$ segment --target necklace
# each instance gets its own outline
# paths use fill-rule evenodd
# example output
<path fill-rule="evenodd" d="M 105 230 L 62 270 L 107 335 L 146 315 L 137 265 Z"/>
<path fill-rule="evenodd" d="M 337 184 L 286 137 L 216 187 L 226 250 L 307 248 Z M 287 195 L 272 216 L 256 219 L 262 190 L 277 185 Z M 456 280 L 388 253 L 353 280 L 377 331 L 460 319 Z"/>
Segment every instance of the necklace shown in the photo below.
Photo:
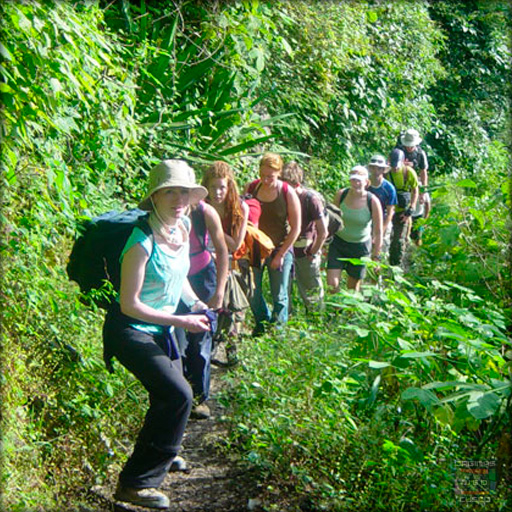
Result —
<path fill-rule="evenodd" d="M 177 248 L 182 246 L 184 244 L 185 240 L 181 227 L 179 221 L 174 225 L 171 226 L 163 222 L 162 220 L 155 210 L 156 215 L 151 214 L 149 218 L 149 224 L 153 231 L 161 237 L 167 244 L 173 248 Z"/>

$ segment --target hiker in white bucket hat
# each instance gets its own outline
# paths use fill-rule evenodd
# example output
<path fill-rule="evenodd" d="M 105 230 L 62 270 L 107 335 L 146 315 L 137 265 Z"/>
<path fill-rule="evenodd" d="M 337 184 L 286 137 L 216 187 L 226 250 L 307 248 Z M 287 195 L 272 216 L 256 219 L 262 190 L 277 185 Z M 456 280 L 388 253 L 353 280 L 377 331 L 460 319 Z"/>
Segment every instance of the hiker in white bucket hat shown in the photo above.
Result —
<path fill-rule="evenodd" d="M 208 190 L 196 184 L 193 170 L 184 160 L 165 160 L 150 170 L 148 192 L 138 207 L 150 212 L 133 230 L 126 243 L 120 257 L 121 267 L 121 281 L 119 298 L 107 312 L 103 329 L 104 350 L 106 355 L 114 357 L 141 382 L 149 394 L 149 408 L 132 453 L 121 471 L 114 496 L 117 500 L 153 509 L 167 509 L 170 505 L 170 498 L 158 489 L 169 471 L 186 467 L 185 461 L 178 454 L 193 403 L 192 389 L 183 375 L 180 353 L 174 334 L 175 326 L 194 333 L 210 331 L 211 327 L 209 313 L 193 291 L 187 278 L 189 266 L 189 242 L 190 220 L 186 215 L 190 202 L 205 198 Z M 177 315 L 176 309 L 180 300 L 193 306 L 193 314 Z"/>
<path fill-rule="evenodd" d="M 183 160 L 172 159 L 162 161 L 151 169 L 149 179 L 148 191 L 145 197 L 139 204 L 139 209 L 152 211 L 153 209 L 151 198 L 156 191 L 165 188 L 177 187 L 189 190 L 190 196 L 190 203 L 196 203 L 207 196 L 207 188 L 195 183 L 195 174 L 192 168 Z"/>
<path fill-rule="evenodd" d="M 410 225 L 410 238 L 419 246 L 422 242 L 421 237 L 424 226 L 418 227 L 416 221 L 420 218 L 428 218 L 431 207 L 431 201 L 427 190 L 428 184 L 428 160 L 425 152 L 420 146 L 422 139 L 417 130 L 411 128 L 406 130 L 400 137 L 400 143 L 398 147 L 404 151 L 406 164 L 415 170 L 419 178 L 420 192 L 416 208 L 412 215 L 412 222 Z"/>

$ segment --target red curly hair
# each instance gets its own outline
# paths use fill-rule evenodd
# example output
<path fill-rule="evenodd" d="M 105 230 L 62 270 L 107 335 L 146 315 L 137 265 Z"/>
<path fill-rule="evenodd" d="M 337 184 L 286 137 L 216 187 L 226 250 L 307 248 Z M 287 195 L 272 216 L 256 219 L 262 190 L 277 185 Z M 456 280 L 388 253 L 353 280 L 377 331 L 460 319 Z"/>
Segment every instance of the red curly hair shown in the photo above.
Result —
<path fill-rule="evenodd" d="M 233 234 L 238 232 L 242 224 L 244 216 L 242 210 L 240 197 L 232 169 L 226 162 L 220 161 L 215 161 L 204 173 L 202 181 L 202 185 L 208 189 L 211 180 L 216 179 L 226 179 L 228 188 L 225 201 L 226 223 L 230 231 L 229 235 L 233 236 Z"/>

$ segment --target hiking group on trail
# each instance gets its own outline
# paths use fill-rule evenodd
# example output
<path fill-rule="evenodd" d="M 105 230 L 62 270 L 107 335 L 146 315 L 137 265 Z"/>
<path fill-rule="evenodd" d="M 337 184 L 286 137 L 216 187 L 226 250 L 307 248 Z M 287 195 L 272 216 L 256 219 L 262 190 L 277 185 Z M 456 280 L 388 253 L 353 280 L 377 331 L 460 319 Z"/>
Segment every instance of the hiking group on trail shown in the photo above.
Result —
<path fill-rule="evenodd" d="M 132 452 L 120 474 L 114 499 L 145 507 L 164 509 L 171 505 L 168 496 L 158 490 L 169 470 L 186 470 L 187 463 L 179 454 L 189 416 L 205 420 L 211 413 L 208 404 L 212 363 L 229 365 L 237 362 L 236 344 L 248 323 L 247 312 L 253 312 L 253 338 L 283 327 L 289 319 L 291 290 L 294 280 L 307 313 L 322 311 L 324 296 L 322 265 L 325 261 L 327 289 L 331 294 L 339 291 L 342 271 L 347 271 L 347 289 L 359 290 L 366 273 L 365 256 L 377 262 L 377 269 L 389 251 L 389 265 L 401 265 L 409 237 L 421 245 L 422 223 L 418 219 L 429 217 L 428 164 L 418 131 L 410 129 L 400 136 L 399 143 L 386 157 L 374 155 L 367 166 L 357 165 L 350 170 L 348 186 L 338 189 L 332 202 L 304 186 L 304 170 L 294 161 L 284 164 L 281 155 L 266 152 L 259 162 L 259 177 L 246 185 L 241 195 L 232 169 L 226 162 L 214 161 L 203 173 L 202 185 L 196 184 L 194 171 L 184 159 L 164 160 L 150 170 L 148 192 L 139 204 L 139 209 L 118 214 L 110 212 L 88 222 L 73 248 L 67 268 L 69 277 L 78 283 L 85 296 L 107 310 L 103 329 L 104 357 L 108 370 L 113 371 L 113 358 L 131 372 L 149 393 L 150 405 Z M 226 341 L 227 362 L 215 361 L 215 346 L 221 341 Z M 266 303 L 264 285 L 270 283 L 271 305 Z M 110 283 L 111 295 L 101 288 L 102 281 Z"/>

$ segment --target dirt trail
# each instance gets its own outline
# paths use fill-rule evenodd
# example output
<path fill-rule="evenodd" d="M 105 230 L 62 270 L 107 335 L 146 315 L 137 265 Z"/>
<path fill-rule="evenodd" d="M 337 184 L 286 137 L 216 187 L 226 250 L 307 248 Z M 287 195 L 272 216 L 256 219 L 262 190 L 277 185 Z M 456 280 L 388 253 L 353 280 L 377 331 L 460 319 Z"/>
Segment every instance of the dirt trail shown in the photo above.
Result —
<path fill-rule="evenodd" d="M 221 377 L 228 370 L 212 366 L 211 398 L 208 403 L 212 412 L 212 418 L 204 420 L 190 419 L 186 431 L 181 454 L 187 461 L 189 471 L 185 473 L 169 473 L 160 489 L 171 498 L 170 512 L 244 512 L 250 510 L 256 512 L 261 509 L 254 505 L 260 491 L 256 482 L 235 460 L 231 460 L 222 453 L 219 445 L 223 443 L 226 437 L 226 426 L 222 420 L 225 410 L 216 399 L 223 384 Z M 114 491 L 115 482 L 111 482 L 111 486 L 94 488 L 91 492 L 91 498 L 98 505 L 93 508 L 83 509 L 87 512 L 147 512 L 149 509 L 114 501 L 112 496 Z"/>

